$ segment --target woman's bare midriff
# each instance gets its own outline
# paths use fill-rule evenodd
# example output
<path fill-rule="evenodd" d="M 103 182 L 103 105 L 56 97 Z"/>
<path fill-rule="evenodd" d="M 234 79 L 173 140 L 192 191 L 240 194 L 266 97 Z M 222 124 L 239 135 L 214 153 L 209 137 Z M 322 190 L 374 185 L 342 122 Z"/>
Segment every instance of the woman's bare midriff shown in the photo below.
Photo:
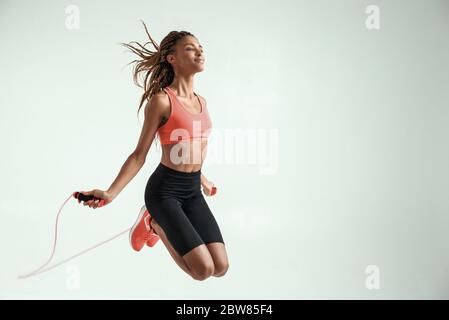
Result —
<path fill-rule="evenodd" d="M 162 154 L 161 163 L 166 166 L 175 170 L 183 172 L 195 172 L 199 171 L 206 156 L 207 148 L 207 139 L 196 138 L 189 140 L 183 141 L 172 144 L 168 144 L 162 145 Z"/>

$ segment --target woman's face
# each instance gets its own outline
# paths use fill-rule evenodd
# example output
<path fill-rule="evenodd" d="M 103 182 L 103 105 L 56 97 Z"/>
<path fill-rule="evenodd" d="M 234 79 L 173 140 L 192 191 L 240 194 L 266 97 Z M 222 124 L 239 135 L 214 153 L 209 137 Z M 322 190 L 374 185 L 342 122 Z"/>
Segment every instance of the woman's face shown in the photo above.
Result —
<path fill-rule="evenodd" d="M 202 46 L 195 37 L 189 36 L 184 36 L 176 45 L 176 53 L 174 56 L 172 63 L 174 67 L 183 70 L 187 72 L 198 72 L 204 69 L 205 58 Z"/>

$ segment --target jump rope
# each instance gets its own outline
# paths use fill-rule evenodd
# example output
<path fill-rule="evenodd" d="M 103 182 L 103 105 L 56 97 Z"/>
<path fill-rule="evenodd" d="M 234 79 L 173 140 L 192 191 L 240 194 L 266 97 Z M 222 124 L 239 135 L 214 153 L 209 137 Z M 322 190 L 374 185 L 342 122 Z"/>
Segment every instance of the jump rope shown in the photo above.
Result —
<path fill-rule="evenodd" d="M 57 241 L 59 217 L 62 209 L 69 200 L 73 197 L 78 200 L 78 204 L 82 201 L 86 202 L 90 200 L 99 200 L 98 207 L 104 206 L 105 200 L 100 198 L 98 198 L 93 195 L 86 195 L 81 192 L 73 192 L 64 202 L 60 208 L 58 212 L 56 217 L 53 247 L 52 252 L 48 260 L 41 266 L 37 269 L 29 273 L 17 276 L 19 279 L 23 279 L 31 277 L 51 270 L 73 259 L 86 253 L 119 237 L 124 234 L 129 232 L 132 228 L 132 226 L 114 236 L 101 242 L 82 251 L 53 265 L 49 267 L 44 268 L 49 264 L 53 257 L 55 253 Z M 215 194 L 218 189 L 213 185 L 211 192 L 211 196 Z"/>

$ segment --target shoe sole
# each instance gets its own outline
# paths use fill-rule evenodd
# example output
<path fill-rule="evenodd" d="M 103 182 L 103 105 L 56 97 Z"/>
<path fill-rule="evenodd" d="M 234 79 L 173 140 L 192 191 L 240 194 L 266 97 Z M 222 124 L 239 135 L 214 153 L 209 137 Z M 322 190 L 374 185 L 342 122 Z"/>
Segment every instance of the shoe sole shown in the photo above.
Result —
<path fill-rule="evenodd" d="M 129 241 L 132 248 L 136 251 L 140 251 L 141 250 L 136 250 L 132 245 L 132 235 L 143 216 L 147 210 L 145 206 L 143 206 L 135 223 L 130 231 L 129 236 Z"/>

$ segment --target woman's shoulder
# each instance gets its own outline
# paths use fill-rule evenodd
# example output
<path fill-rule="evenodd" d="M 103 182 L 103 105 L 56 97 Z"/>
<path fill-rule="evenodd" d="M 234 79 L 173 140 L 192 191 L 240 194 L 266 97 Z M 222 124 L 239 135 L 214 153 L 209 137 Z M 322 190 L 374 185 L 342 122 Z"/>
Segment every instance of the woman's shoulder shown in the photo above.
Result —
<path fill-rule="evenodd" d="M 162 88 L 158 91 L 156 93 L 155 91 L 151 98 L 151 100 L 153 100 L 158 103 L 164 105 L 165 103 L 165 105 L 169 104 L 169 100 L 168 95 Z"/>
<path fill-rule="evenodd" d="M 150 106 L 156 111 L 164 116 L 168 115 L 170 112 L 171 107 L 170 106 L 170 101 L 167 94 L 163 91 L 165 90 L 160 89 L 159 91 L 154 93 L 151 97 L 148 102 L 149 107 Z"/>

